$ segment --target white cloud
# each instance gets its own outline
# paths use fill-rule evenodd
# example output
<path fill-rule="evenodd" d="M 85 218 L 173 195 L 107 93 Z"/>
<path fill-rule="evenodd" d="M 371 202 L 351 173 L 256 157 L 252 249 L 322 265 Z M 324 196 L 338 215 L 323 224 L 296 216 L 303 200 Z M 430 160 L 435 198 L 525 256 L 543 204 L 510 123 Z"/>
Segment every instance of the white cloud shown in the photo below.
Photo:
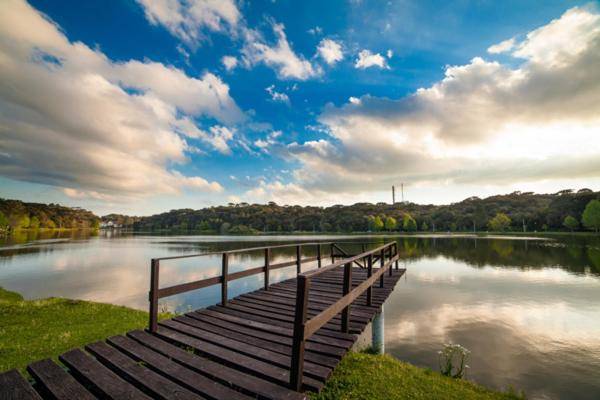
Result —
<path fill-rule="evenodd" d="M 316 26 L 313 28 L 309 28 L 307 32 L 312 35 L 318 35 L 322 34 L 323 31 L 321 27 L 320 26 Z"/>
<path fill-rule="evenodd" d="M 293 184 L 312 193 L 356 193 L 359 198 L 365 187 L 370 191 L 385 190 L 393 183 L 406 182 L 425 187 L 453 184 L 497 185 L 600 178 L 600 67 L 600 15 L 592 8 L 575 8 L 568 11 L 560 18 L 532 32 L 521 43 L 516 43 L 514 55 L 526 59 L 521 65 L 514 67 L 477 58 L 465 65 L 447 67 L 444 79 L 411 95 L 397 99 L 380 98 L 369 96 L 349 99 L 349 103 L 341 107 L 327 105 L 319 119 L 333 139 L 288 144 L 285 155 L 301 163 L 301 168 L 295 171 Z"/>
<path fill-rule="evenodd" d="M 221 60 L 222 63 L 226 70 L 229 71 L 235 69 L 238 64 L 238 61 L 236 57 L 232 56 L 223 56 Z"/>
<path fill-rule="evenodd" d="M 552 21 L 546 25 L 529 33 L 524 41 L 518 45 L 513 55 L 529 60 L 534 63 L 550 67 L 560 67 L 573 63 L 585 53 L 590 51 L 590 45 L 597 43 L 600 32 L 600 15 L 592 8 L 573 8 L 565 13 L 561 18 Z"/>
<path fill-rule="evenodd" d="M 348 101 L 352 104 L 356 104 L 356 105 L 360 104 L 361 101 L 360 98 L 355 97 L 351 96 L 352 97 L 349 97 Z"/>
<path fill-rule="evenodd" d="M 393 51 L 390 49 L 388 49 L 386 53 L 387 58 L 390 59 L 393 57 Z"/>
<path fill-rule="evenodd" d="M 196 117 L 210 117 L 226 123 L 239 121 L 245 117 L 230 96 L 228 86 L 215 75 L 207 73 L 197 78 L 188 76 L 181 70 L 151 61 L 112 62 L 106 55 L 79 42 L 71 43 L 58 27 L 22 0 L 0 1 L 0 82 L 10 82 L 10 85 L 0 85 L 0 147 L 4 156 L 0 156 L 0 174 L 9 178 L 63 187 L 66 195 L 96 198 L 111 196 L 139 196 L 181 192 L 184 187 L 208 191 L 219 191 L 223 188 L 216 182 L 211 182 L 199 177 L 185 177 L 174 168 L 187 161 L 189 153 L 196 149 L 187 142 L 186 137 L 202 137 L 192 120 Z M 211 146 L 219 146 L 210 142 L 217 139 L 207 136 L 204 140 Z"/>
<path fill-rule="evenodd" d="M 274 84 L 266 88 L 265 88 L 265 89 L 271 97 L 271 99 L 275 102 L 280 102 L 285 103 L 289 105 L 291 103 L 287 94 L 282 92 L 276 92 Z"/>
<path fill-rule="evenodd" d="M 322 39 L 317 48 L 317 52 L 322 59 L 329 65 L 333 65 L 337 62 L 343 59 L 343 55 L 342 48 L 341 44 L 331 39 Z"/>
<path fill-rule="evenodd" d="M 173 35 L 179 38 L 188 45 L 195 47 L 206 37 L 203 31 L 224 32 L 228 30 L 233 33 L 241 18 L 240 12 L 233 0 L 136 0 L 143 7 L 147 19 L 154 25 L 162 25 Z"/>
<path fill-rule="evenodd" d="M 355 68 L 364 69 L 372 67 L 377 67 L 385 69 L 389 68 L 387 64 L 386 59 L 378 53 L 371 53 L 371 51 L 365 49 L 359 52 L 358 57 L 355 62 Z"/>
<path fill-rule="evenodd" d="M 516 39 L 515 38 L 511 38 L 503 41 L 497 44 L 490 46 L 487 50 L 488 53 L 492 54 L 496 54 L 505 53 L 513 49 L 515 45 L 516 41 Z"/>
<path fill-rule="evenodd" d="M 305 80 L 315 76 L 319 75 L 320 71 L 313 67 L 311 63 L 301 56 L 296 54 L 292 49 L 287 39 L 284 29 L 284 25 L 272 22 L 272 28 L 277 40 L 276 45 L 268 45 L 262 36 L 258 31 L 247 29 L 245 32 L 245 43 L 242 49 L 243 60 L 247 67 L 250 67 L 262 63 L 276 70 L 278 77 L 282 79 L 292 79 Z"/>

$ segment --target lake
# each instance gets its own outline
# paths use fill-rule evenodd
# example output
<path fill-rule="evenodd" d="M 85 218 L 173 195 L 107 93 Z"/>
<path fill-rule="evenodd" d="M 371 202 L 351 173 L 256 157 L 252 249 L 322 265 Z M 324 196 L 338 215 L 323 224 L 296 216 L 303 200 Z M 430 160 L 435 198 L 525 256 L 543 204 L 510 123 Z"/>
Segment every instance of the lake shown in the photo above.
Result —
<path fill-rule="evenodd" d="M 160 236 L 103 232 L 96 236 L 74 231 L 70 233 L 22 234 L 0 241 L 0 286 L 21 293 L 28 299 L 57 296 L 113 303 L 146 310 L 150 258 L 298 241 L 382 242 L 397 239 L 402 257 L 401 266 L 409 269 L 384 306 L 385 351 L 402 360 L 434 370 L 438 369 L 437 351 L 447 342 L 460 344 L 472 351 L 467 378 L 494 388 L 524 390 L 530 399 L 600 399 L 600 240 L 596 237 L 567 236 L 550 239 L 514 237 L 425 236 L 421 237 L 293 236 L 232 237 L 228 236 Z M 161 286 L 220 275 L 220 257 L 200 257 L 161 263 Z M 219 302 L 220 289 L 216 286 L 165 299 L 162 307 L 179 312 Z M 254 254 L 233 257 L 230 261 L 230 271 L 260 266 L 263 260 L 262 251 Z M 233 282 L 230 287 L 230 296 L 259 288 L 263 278 L 258 275 Z M 273 271 L 272 282 L 294 276 L 295 267 Z M 294 258 L 294 249 L 274 251 L 274 262 Z M 359 246 L 348 243 L 341 246 L 351 250 Z"/>

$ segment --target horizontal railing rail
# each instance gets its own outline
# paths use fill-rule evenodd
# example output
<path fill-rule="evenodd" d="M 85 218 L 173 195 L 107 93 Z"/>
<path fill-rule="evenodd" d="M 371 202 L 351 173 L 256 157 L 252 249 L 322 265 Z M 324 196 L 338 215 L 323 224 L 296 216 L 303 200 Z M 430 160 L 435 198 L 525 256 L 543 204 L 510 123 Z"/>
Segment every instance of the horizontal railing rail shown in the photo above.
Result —
<path fill-rule="evenodd" d="M 380 287 L 383 287 L 385 271 L 392 275 L 392 266 L 394 262 L 397 270 L 399 257 L 396 242 L 391 242 L 376 248 L 351 257 L 349 257 L 318 269 L 299 274 L 297 278 L 297 288 L 291 362 L 290 369 L 290 387 L 297 391 L 301 391 L 303 378 L 305 341 L 333 318 L 341 312 L 341 332 L 349 333 L 351 305 L 359 296 L 366 292 L 366 306 L 372 306 L 372 287 L 379 279 Z M 309 295 L 311 280 L 317 276 L 342 266 L 344 267 L 342 297 L 315 316 L 307 320 Z M 361 259 L 367 267 L 367 278 L 356 287 L 352 288 L 352 264 Z M 377 271 L 373 272 L 374 257 L 379 259 L 380 265 Z"/>
<path fill-rule="evenodd" d="M 270 271 L 296 265 L 298 275 L 301 271 L 302 264 L 316 261 L 319 269 L 322 265 L 324 256 L 322 250 L 323 246 L 329 246 L 329 257 L 335 262 L 334 245 L 344 242 L 301 242 L 299 243 L 253 247 L 212 252 L 153 258 L 151 262 L 151 270 L 149 298 L 149 328 L 150 332 L 156 332 L 158 324 L 158 307 L 159 299 L 170 296 L 215 285 L 221 284 L 221 305 L 226 306 L 228 297 L 228 282 L 258 274 L 264 274 L 264 288 L 268 291 Z M 221 256 L 221 275 L 161 288 L 159 278 L 161 261 L 182 259 L 208 256 Z M 233 255 L 252 252 L 264 251 L 264 265 L 236 272 L 229 272 L 229 256 Z M 296 255 L 295 260 L 271 264 L 271 253 L 273 249 L 294 248 Z M 316 256 L 301 258 L 302 247 L 316 247 Z M 355 242 L 345 242 L 355 244 L 362 244 Z"/>

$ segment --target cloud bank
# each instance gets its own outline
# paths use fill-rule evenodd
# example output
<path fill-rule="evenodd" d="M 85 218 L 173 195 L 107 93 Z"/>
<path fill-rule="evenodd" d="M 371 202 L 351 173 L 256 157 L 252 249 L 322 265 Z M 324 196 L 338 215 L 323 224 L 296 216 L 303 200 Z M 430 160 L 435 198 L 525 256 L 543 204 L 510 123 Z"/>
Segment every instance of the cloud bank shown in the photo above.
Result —
<path fill-rule="evenodd" d="M 339 107 L 328 104 L 318 119 L 328 130 L 331 138 L 301 143 L 293 143 L 280 150 L 284 156 L 299 162 L 302 166 L 295 171 L 293 184 L 305 191 L 360 194 L 363 190 L 384 190 L 394 183 L 403 182 L 440 185 L 454 183 L 488 185 L 519 181 L 530 182 L 543 180 L 600 177 L 600 21 L 600 15 L 594 7 L 572 8 L 559 18 L 531 32 L 521 41 L 502 43 L 490 52 L 507 52 L 522 63 L 516 67 L 477 57 L 467 64 L 447 67 L 443 79 L 429 87 L 420 89 L 411 95 L 397 99 L 381 98 L 365 95 Z M 270 191 L 265 197 L 282 195 L 277 187 L 263 187 Z M 370 54 L 358 59 L 366 60 Z"/>
<path fill-rule="evenodd" d="M 198 77 L 190 77 L 179 69 L 150 61 L 113 62 L 102 52 L 93 49 L 80 42 L 70 42 L 58 26 L 21 0 L 7 0 L 0 3 L 0 174 L 13 179 L 52 185 L 69 189 L 65 193 L 74 197 L 126 196 L 137 196 L 178 193 L 185 188 L 211 192 L 222 191 L 221 184 L 196 176 L 184 176 L 175 167 L 187 162 L 189 153 L 200 151 L 196 146 L 202 146 L 224 152 L 232 133 L 218 124 L 207 133 L 196 125 L 193 118 L 208 118 L 226 125 L 244 120 L 244 115 L 230 96 L 228 86 L 214 74 L 206 73 Z"/>

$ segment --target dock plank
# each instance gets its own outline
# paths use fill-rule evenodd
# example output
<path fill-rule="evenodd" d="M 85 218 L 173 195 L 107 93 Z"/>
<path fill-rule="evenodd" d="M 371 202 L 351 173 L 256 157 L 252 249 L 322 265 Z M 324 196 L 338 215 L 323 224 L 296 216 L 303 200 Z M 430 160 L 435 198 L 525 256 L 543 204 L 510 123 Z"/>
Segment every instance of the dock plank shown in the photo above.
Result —
<path fill-rule="evenodd" d="M 14 369 L 0 374 L 0 399 L 5 400 L 33 400 L 42 399 L 39 395 L 17 370 Z"/>
<path fill-rule="evenodd" d="M 65 370 L 50 359 L 45 359 L 31 364 L 27 367 L 27 371 L 35 380 L 42 392 L 58 400 L 69 400 L 73 399 L 90 400 L 96 399 L 95 397 L 69 374 Z"/>

